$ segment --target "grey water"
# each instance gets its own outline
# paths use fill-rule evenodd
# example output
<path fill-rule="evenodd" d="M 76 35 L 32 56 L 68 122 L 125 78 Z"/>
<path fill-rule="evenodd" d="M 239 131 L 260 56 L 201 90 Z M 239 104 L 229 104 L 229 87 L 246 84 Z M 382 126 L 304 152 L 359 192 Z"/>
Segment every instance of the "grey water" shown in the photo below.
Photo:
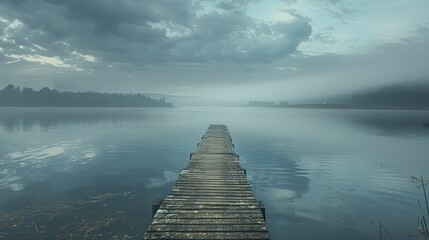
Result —
<path fill-rule="evenodd" d="M 151 202 L 168 194 L 180 170 L 186 166 L 191 153 L 211 122 L 227 124 L 242 165 L 247 171 L 247 175 L 256 197 L 264 202 L 271 239 L 378 239 L 379 222 L 383 223 L 395 239 L 408 239 L 408 235 L 418 233 L 417 216 L 421 214 L 417 202 L 424 200 L 419 177 L 429 180 L 429 129 L 422 124 L 429 119 L 429 111 L 395 110 L 351 110 L 240 108 L 225 108 L 120 109 L 110 108 L 0 108 L 0 239 L 140 239 L 151 221 Z"/>

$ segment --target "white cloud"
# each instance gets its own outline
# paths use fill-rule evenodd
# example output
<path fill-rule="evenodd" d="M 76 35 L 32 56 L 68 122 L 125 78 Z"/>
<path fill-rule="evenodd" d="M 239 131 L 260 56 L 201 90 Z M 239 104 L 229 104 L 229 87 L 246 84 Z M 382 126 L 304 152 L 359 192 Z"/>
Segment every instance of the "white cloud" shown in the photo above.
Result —
<path fill-rule="evenodd" d="M 72 54 L 84 60 L 85 61 L 93 63 L 97 63 L 98 62 L 97 58 L 91 55 L 87 54 L 86 55 L 84 54 L 79 53 L 75 51 L 73 51 Z"/>
<path fill-rule="evenodd" d="M 47 51 L 47 49 L 36 44 L 32 43 L 33 46 L 40 50 Z"/>
<path fill-rule="evenodd" d="M 161 30 L 161 31 L 165 32 L 166 37 L 171 38 L 182 38 L 188 36 L 192 33 L 192 30 L 183 25 L 177 24 L 171 21 L 167 21 L 163 20 L 164 21 L 154 22 L 147 22 L 149 26 L 150 26 L 155 29 Z"/>
<path fill-rule="evenodd" d="M 4 64 L 8 65 L 6 64 L 11 64 L 16 63 L 22 61 L 19 59 L 16 60 L 8 61 Z"/>
<path fill-rule="evenodd" d="M 1 18 L 0 22 L 4 25 L 2 27 L 4 32 L 0 33 L 0 40 L 7 43 L 15 43 L 15 40 L 13 39 L 13 35 L 15 31 L 19 30 L 23 25 L 24 24 L 20 21 L 16 19 L 12 21 L 6 20 L 8 19 Z"/>
<path fill-rule="evenodd" d="M 24 61 L 50 65 L 55 67 L 59 67 L 71 69 L 77 71 L 82 71 L 84 70 L 76 66 L 69 64 L 65 62 L 57 56 L 51 57 L 40 55 L 23 55 L 9 54 L 11 55 L 6 55 L 7 57 L 12 58 L 16 60 L 22 60 Z"/>
<path fill-rule="evenodd" d="M 9 25 L 8 27 L 11 29 L 17 29 L 22 27 L 23 25 L 23 24 L 20 20 L 16 19 L 14 19 Z"/>

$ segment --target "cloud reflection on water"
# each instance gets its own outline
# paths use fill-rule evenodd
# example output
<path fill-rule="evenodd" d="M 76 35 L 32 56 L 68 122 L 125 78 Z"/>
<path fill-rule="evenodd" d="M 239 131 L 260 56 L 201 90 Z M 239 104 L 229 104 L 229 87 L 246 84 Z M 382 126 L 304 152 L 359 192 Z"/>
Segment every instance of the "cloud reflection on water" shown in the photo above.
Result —
<path fill-rule="evenodd" d="M 21 180 L 21 177 L 15 175 L 17 171 L 9 169 L 5 169 L 0 172 L 0 189 L 8 188 L 9 187 L 14 191 L 20 191 L 24 189 L 24 185 L 21 183 L 18 182 Z"/>
<path fill-rule="evenodd" d="M 12 152 L 6 155 L 6 157 L 8 157 L 13 160 L 21 161 L 21 166 L 25 166 L 25 160 L 29 160 L 29 162 L 38 163 L 42 163 L 34 160 L 42 160 L 46 158 L 53 157 L 63 154 L 64 154 L 65 143 L 60 145 L 56 146 L 46 146 L 45 148 L 27 149 L 22 151 Z"/>
<path fill-rule="evenodd" d="M 27 183 L 36 180 L 44 179 L 44 176 L 52 172 L 67 172 L 75 166 L 85 164 L 92 160 L 96 157 L 98 152 L 96 148 L 89 146 L 83 146 L 81 142 L 77 141 L 73 142 L 65 142 L 54 145 L 46 145 L 35 148 L 15 149 L 5 154 L 4 158 L 0 159 L 0 165 L 4 168 L 0 173 L 0 189 L 9 188 L 15 191 L 22 191 Z"/>
<path fill-rule="evenodd" d="M 174 181 L 178 178 L 179 174 L 175 172 L 171 171 L 163 171 L 161 177 L 157 177 L 149 178 L 148 181 L 145 185 L 146 188 L 149 189 L 156 188 L 162 186 L 166 184 Z"/>

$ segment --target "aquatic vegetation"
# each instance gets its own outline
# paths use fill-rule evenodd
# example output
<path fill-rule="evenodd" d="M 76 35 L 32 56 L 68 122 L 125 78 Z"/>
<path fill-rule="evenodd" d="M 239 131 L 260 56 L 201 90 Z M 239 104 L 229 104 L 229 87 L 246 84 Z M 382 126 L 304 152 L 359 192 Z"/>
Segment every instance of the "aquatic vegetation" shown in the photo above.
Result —
<path fill-rule="evenodd" d="M 426 192 L 425 183 L 423 179 L 423 177 L 421 177 L 421 182 L 424 196 L 426 211 L 426 213 L 422 207 L 422 205 L 419 200 L 418 202 L 419 208 L 421 215 L 422 216 L 418 216 L 418 220 L 419 224 L 418 232 L 421 234 L 422 238 L 422 239 L 429 240 L 429 235 L 427 218 L 429 221 L 429 209 L 428 200 Z"/>
<path fill-rule="evenodd" d="M 418 183 L 418 188 L 422 188 L 424 199 L 424 203 L 425 209 L 421 203 L 419 199 L 418 202 L 419 209 L 421 216 L 417 216 L 417 228 L 415 232 L 410 232 L 406 225 L 404 225 L 407 234 L 405 235 L 410 239 L 418 239 L 429 240 L 428 223 L 426 219 L 429 219 L 429 208 L 428 199 L 426 191 L 426 187 L 429 183 L 429 179 L 424 180 L 422 175 L 420 178 L 411 175 L 411 183 Z M 393 238 L 387 229 L 381 221 L 379 224 L 379 238 L 380 240 L 384 239 L 384 234 L 391 240 L 393 240 Z"/>
<path fill-rule="evenodd" d="M 13 211 L 0 211 L 0 239 L 5 238 L 21 238 L 44 239 L 49 238 L 62 239 L 127 239 L 135 237 L 141 233 L 140 229 L 136 228 L 133 219 L 137 219 L 138 216 L 132 216 L 136 212 L 125 207 L 131 206 L 141 200 L 143 194 L 135 191 L 113 192 L 102 193 L 90 196 L 83 199 L 78 199 L 68 202 L 60 202 L 50 206 L 26 207 Z M 128 203 L 126 206 L 116 204 L 124 201 Z"/>

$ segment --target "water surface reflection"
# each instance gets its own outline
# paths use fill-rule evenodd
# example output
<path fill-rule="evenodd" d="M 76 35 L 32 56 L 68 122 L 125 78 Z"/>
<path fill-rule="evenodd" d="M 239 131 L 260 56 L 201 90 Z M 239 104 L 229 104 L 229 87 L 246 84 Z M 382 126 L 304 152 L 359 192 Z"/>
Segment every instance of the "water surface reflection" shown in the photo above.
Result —
<path fill-rule="evenodd" d="M 428 180 L 429 133 L 419 123 L 429 117 L 429 111 L 389 111 L 293 109 L 211 108 L 135 109 L 29 108 L 0 108 L 0 233 L 0 237 L 43 239 L 59 237 L 80 239 L 85 235 L 95 239 L 118 238 L 140 238 L 151 220 L 151 202 L 168 194 L 181 168 L 187 165 L 190 153 L 210 123 L 223 123 L 228 125 L 242 165 L 247 169 L 248 177 L 256 196 L 265 203 L 270 233 L 273 239 L 377 239 L 378 221 L 383 222 L 395 236 L 403 236 L 404 223 L 412 232 L 416 227 L 417 200 L 423 197 L 412 177 L 423 175 Z"/>

